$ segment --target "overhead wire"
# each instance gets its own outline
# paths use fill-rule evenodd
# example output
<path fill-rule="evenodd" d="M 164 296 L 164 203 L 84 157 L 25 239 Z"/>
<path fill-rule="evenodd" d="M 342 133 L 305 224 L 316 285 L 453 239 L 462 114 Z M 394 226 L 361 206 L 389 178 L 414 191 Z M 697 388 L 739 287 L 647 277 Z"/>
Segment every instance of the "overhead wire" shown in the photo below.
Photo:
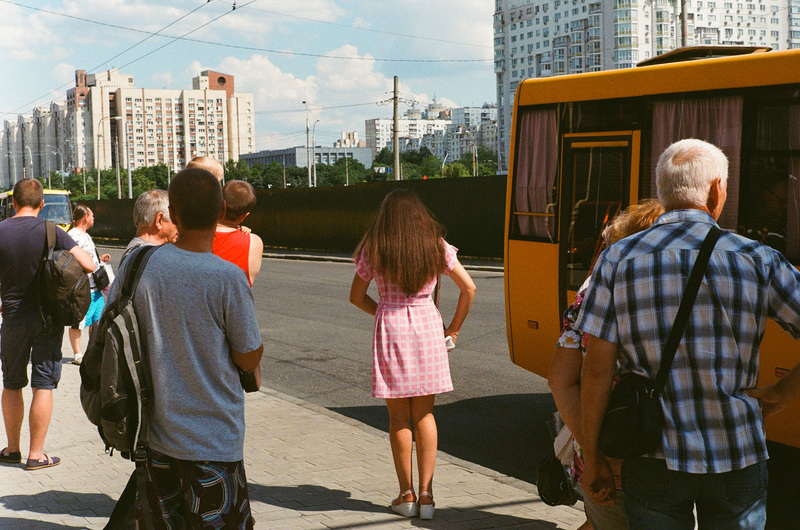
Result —
<path fill-rule="evenodd" d="M 207 5 L 207 3 L 201 5 L 181 16 L 172 22 L 168 24 L 156 32 L 148 34 L 148 36 L 127 48 L 113 57 L 101 63 L 97 66 L 86 72 L 93 72 L 105 64 L 117 58 L 162 32 L 162 31 L 179 22 Z M 13 111 L 2 114 L 12 114 L 27 106 L 35 103 L 50 94 L 71 85 L 73 81 L 69 81 L 37 98 L 19 107 Z M 70 15 L 62 14 L 41 8 L 38 9 L 15 2 L 7 0 L 0 0 L 0 1 L 37 11 L 63 16 L 83 21 L 84 19 Z"/>
<path fill-rule="evenodd" d="M 282 16 L 288 18 L 343 28 L 353 31 L 361 31 L 402 37 L 456 45 L 491 49 L 494 47 L 472 43 L 454 41 L 432 37 L 399 33 L 383 30 L 379 30 L 332 22 L 275 11 L 252 7 L 247 7 L 245 9 L 268 14 Z M 224 2 L 224 0 L 212 0 L 218 2 Z"/>

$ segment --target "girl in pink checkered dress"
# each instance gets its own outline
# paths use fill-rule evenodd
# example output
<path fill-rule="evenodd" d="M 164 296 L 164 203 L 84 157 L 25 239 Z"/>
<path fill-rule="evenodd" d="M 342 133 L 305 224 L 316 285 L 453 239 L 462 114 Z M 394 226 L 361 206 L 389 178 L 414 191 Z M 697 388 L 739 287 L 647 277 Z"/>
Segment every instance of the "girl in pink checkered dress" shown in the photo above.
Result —
<path fill-rule="evenodd" d="M 453 390 L 444 338 L 449 336 L 454 343 L 471 306 L 476 290 L 474 283 L 456 257 L 457 250 L 441 237 L 443 230 L 414 193 L 407 190 L 395 190 L 386 196 L 372 224 L 353 255 L 357 270 L 351 287 L 350 302 L 374 317 L 372 396 L 386 399 L 390 420 L 390 442 L 401 493 L 392 503 L 392 510 L 407 517 L 432 518 L 434 513 L 432 486 L 437 447 L 437 430 L 433 412 L 435 394 Z M 450 275 L 460 290 L 456 311 L 450 324 L 444 331 L 441 316 L 432 298 L 439 274 Z M 420 494 L 418 499 L 412 486 L 412 427 L 416 439 Z M 369 284 L 374 278 L 379 295 L 378 303 L 367 293 Z"/>

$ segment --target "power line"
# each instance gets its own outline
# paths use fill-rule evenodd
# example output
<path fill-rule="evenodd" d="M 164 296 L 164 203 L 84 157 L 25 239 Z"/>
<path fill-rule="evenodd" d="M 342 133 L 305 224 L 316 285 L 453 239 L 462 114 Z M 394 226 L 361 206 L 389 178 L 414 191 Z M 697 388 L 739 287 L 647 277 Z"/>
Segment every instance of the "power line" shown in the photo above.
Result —
<path fill-rule="evenodd" d="M 251 7 L 247 7 L 248 10 L 300 20 L 344 28 L 351 31 L 361 31 L 402 37 L 443 43 L 482 48 L 492 49 L 494 47 L 471 43 L 453 41 L 424 36 L 406 34 L 372 29 L 326 21 L 284 13 Z M 225 0 L 214 0 L 219 2 Z"/>
<path fill-rule="evenodd" d="M 368 56 L 350 56 L 290 51 L 208 41 L 200 39 L 187 38 L 186 36 L 232 12 L 230 11 L 195 29 L 180 36 L 166 35 L 158 35 L 167 38 L 173 39 L 173 42 L 179 40 L 227 48 L 283 55 L 344 60 L 362 60 L 381 62 L 414 63 L 464 63 L 491 62 L 491 59 L 413 59 L 379 58 Z M 151 32 L 130 27 L 59 13 L 41 8 L 32 7 L 9 0 L 0 0 L 0 1 L 33 10 L 73 19 L 110 28 L 119 29 L 151 35 L 156 35 Z M 125 65 L 127 66 L 161 49 L 161 47 Z M 257 0 L 252 1 L 237 9 L 241 9 Z"/>
<path fill-rule="evenodd" d="M 154 33 L 149 34 L 148 36 L 124 50 L 110 59 L 103 62 L 99 65 L 87 71 L 92 72 L 99 68 L 104 64 L 113 60 L 143 43 L 153 37 L 202 8 L 208 4 L 203 4 L 192 10 Z M 1 1 L 22 7 L 33 10 L 80 20 L 85 20 L 78 17 L 54 12 L 42 8 L 38 9 L 28 6 L 7 0 L 0 0 Z M 12 114 L 36 102 L 50 94 L 71 85 L 72 81 L 68 82 L 29 102 L 6 114 Z"/>

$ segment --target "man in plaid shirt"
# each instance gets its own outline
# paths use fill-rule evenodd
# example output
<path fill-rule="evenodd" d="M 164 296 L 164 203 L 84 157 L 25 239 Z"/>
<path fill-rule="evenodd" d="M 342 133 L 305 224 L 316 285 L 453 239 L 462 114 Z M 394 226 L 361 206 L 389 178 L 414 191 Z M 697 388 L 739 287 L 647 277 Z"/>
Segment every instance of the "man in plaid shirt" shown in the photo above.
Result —
<path fill-rule="evenodd" d="M 774 319 L 795 338 L 800 337 L 800 273 L 778 251 L 757 242 L 725 231 L 716 244 L 681 343 L 675 356 L 661 401 L 666 421 L 660 451 L 623 462 L 622 481 L 629 527 L 647 529 L 693 528 L 695 506 L 700 528 L 764 528 L 766 518 L 767 454 L 762 415 L 773 413 L 800 394 L 800 364 L 774 386 L 758 389 L 758 351 L 768 317 Z M 705 237 L 718 218 L 727 199 L 727 158 L 717 147 L 696 139 L 677 141 L 662 154 L 656 169 L 658 196 L 666 211 L 651 228 L 608 247 L 596 265 L 575 327 L 586 334 L 587 352 L 583 367 L 582 395 L 585 473 L 582 487 L 597 504 L 611 504 L 615 491 L 612 471 L 597 444 L 618 356 L 623 370 L 654 378 L 691 269 Z"/>

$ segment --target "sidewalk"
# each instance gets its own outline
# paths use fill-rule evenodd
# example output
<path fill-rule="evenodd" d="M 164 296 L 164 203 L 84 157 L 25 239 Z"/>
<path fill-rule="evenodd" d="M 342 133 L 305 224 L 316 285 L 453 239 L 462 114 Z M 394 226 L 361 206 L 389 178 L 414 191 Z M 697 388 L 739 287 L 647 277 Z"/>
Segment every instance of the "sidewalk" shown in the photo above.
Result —
<path fill-rule="evenodd" d="M 440 452 L 436 469 L 435 491 L 437 506 L 435 520 L 404 519 L 387 508 L 397 489 L 387 434 L 331 411 L 267 389 L 257 393 L 247 394 L 245 459 L 252 509 L 258 529 L 430 528 L 435 529 L 521 528 L 540 529 L 575 529 L 585 520 L 579 507 L 549 507 L 540 501 L 533 486 Z M 78 367 L 70 364 L 70 349 L 65 341 L 65 360 L 61 383 L 54 395 L 54 412 L 46 444 L 49 454 L 63 458 L 60 466 L 29 473 L 20 466 L 0 465 L 0 528 L 20 529 L 103 528 L 134 466 L 116 455 L 106 456 L 96 430 L 85 417 L 78 398 L 79 380 Z M 26 416 L 22 437 L 23 459 L 27 456 L 28 432 Z M 26 389 L 25 398 L 29 404 L 30 391 Z"/>

